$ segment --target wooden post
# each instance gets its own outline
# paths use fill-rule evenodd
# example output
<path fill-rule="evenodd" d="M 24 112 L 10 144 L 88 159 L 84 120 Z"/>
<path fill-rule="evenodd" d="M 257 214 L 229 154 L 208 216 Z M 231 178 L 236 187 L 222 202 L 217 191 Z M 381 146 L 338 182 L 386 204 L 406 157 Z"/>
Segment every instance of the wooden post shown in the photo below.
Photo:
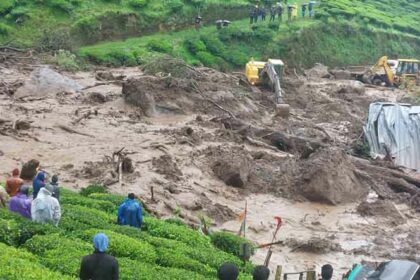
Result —
<path fill-rule="evenodd" d="M 281 264 L 280 266 L 279 264 L 276 269 L 275 280 L 281 280 L 282 268 Z"/>
<path fill-rule="evenodd" d="M 306 279 L 309 280 L 316 280 L 316 272 L 314 271 L 308 271 L 307 274 Z"/>
<path fill-rule="evenodd" d="M 154 201 L 155 201 L 154 196 L 154 187 L 152 186 L 150 187 L 151 193 L 151 200 Z"/>

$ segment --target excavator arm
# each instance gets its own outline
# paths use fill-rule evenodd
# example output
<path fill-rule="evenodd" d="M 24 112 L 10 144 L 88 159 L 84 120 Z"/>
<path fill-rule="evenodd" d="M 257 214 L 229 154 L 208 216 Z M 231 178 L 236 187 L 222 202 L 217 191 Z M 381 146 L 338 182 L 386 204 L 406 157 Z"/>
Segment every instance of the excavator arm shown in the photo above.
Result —
<path fill-rule="evenodd" d="M 390 85 L 393 85 L 394 83 L 394 74 L 392 70 L 388 64 L 388 57 L 386 56 L 382 56 L 378 61 L 370 70 L 370 72 L 374 75 L 378 73 L 382 68 L 384 72 L 387 79 L 387 83 Z"/>
<path fill-rule="evenodd" d="M 282 97 L 283 97 L 281 85 L 280 80 L 280 78 L 273 64 L 269 63 L 266 63 L 265 66 L 261 72 L 260 75 L 261 78 L 265 78 L 264 77 L 266 73 L 270 81 L 270 85 L 274 88 L 276 104 L 282 104 L 284 103 Z"/>

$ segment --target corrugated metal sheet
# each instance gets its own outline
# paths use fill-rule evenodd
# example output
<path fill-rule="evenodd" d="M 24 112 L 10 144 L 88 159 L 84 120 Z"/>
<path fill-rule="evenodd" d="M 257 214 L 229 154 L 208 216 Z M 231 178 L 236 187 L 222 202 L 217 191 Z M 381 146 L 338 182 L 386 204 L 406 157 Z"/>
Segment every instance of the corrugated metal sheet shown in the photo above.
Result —
<path fill-rule="evenodd" d="M 420 106 L 412 106 L 409 104 L 402 104 L 378 102 L 370 104 L 368 120 L 364 128 L 365 135 L 369 144 L 372 157 L 385 156 L 389 153 L 396 164 L 402 166 L 420 171 Z"/>

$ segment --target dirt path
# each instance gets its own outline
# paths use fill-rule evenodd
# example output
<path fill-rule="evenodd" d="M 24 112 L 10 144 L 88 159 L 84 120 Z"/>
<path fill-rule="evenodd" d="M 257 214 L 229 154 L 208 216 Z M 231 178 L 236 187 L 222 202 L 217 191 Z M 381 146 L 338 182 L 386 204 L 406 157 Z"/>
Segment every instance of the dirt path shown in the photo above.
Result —
<path fill-rule="evenodd" d="M 358 202 L 334 206 L 309 202 L 295 194 L 295 176 L 299 177 L 299 160 L 295 155 L 246 142 L 231 130 L 227 129 L 216 119 L 227 116 L 208 102 L 183 114 L 161 113 L 146 118 L 135 106 L 126 104 L 121 94 L 121 83 L 111 83 L 84 90 L 80 93 L 60 93 L 30 101 L 18 101 L 6 95 L 0 95 L 0 118 L 14 123 L 18 120 L 30 121 L 30 129 L 17 131 L 5 129 L 6 135 L 0 134 L 0 180 L 4 181 L 11 170 L 29 159 L 37 158 L 49 175 L 58 174 L 62 184 L 68 188 L 78 189 L 94 182 L 115 182 L 116 177 L 106 158 L 124 147 L 134 165 L 135 173 L 123 175 L 123 183 L 110 183 L 109 190 L 123 194 L 134 192 L 140 195 L 152 210 L 165 218 L 179 213 L 189 223 L 196 223 L 198 214 L 204 213 L 212 218 L 216 228 L 236 232 L 240 228 L 236 216 L 242 211 L 245 199 L 249 206 L 248 237 L 258 243 L 269 242 L 274 225 L 274 216 L 282 216 L 285 224 L 279 235 L 284 244 L 275 247 L 271 268 L 278 264 L 283 265 L 285 271 L 297 271 L 320 266 L 327 262 L 332 263 L 338 272 L 342 273 L 354 263 L 363 260 L 378 261 L 394 257 L 420 257 L 406 250 L 407 246 L 419 246 L 414 242 L 400 242 L 420 230 L 420 215 L 412 211 L 404 204 L 395 204 L 406 220 L 402 224 L 393 216 L 361 217 L 357 210 Z M 395 100 L 401 93 L 375 88 L 367 88 L 365 93 L 353 92 L 351 87 L 343 90 L 334 80 L 310 81 L 304 79 L 288 81 L 286 101 L 293 107 L 290 120 L 273 119 L 265 96 L 238 97 L 217 88 L 212 98 L 238 115 L 244 114 L 243 120 L 269 129 L 287 131 L 295 135 L 323 139 L 328 135 L 328 145 L 345 149 L 359 136 L 368 104 L 374 100 Z M 247 156 L 252 167 L 246 188 L 232 188 L 216 177 L 213 171 L 214 161 L 224 155 L 236 160 L 236 156 Z M 85 87 L 98 83 L 93 72 L 67 74 Z M 8 69 L 1 72 L 3 80 L 27 79 L 29 73 Z M 136 68 L 110 69 L 114 76 L 137 77 L 143 74 Z M 259 250 L 254 257 L 255 263 L 262 263 L 267 250 Z M 314 237 L 323 241 L 319 248 L 310 244 Z M 75 122 L 89 110 L 93 112 L 88 118 Z M 151 186 L 154 190 L 156 202 L 150 202 Z M 62 126 L 73 129 L 77 134 L 63 130 Z M 173 103 L 183 98 L 178 96 Z M 339 82 L 347 86 L 348 82 Z"/>

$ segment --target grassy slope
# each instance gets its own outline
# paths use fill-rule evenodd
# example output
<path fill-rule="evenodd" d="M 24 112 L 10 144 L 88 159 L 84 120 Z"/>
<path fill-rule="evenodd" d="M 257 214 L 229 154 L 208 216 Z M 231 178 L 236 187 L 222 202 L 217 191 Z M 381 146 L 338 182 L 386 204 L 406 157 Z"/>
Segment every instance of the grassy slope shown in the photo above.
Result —
<path fill-rule="evenodd" d="M 238 11 L 246 9 L 249 2 L 245 0 L 172 0 L 157 1 L 151 0 L 0 0 L 0 43 L 12 41 L 13 45 L 44 47 L 45 41 L 53 41 L 60 46 L 71 47 L 88 43 L 94 43 L 101 40 L 120 38 L 154 32 L 160 30 L 165 30 L 184 27 L 192 24 L 195 16 L 199 11 L 209 19 L 222 15 L 228 15 L 238 19 Z"/>
<path fill-rule="evenodd" d="M 316 19 L 300 19 L 291 24 L 281 24 L 279 29 L 268 23 L 260 23 L 253 30 L 246 20 L 234 22 L 227 30 L 218 31 L 213 27 L 205 27 L 198 33 L 193 30 L 186 30 L 181 32 L 161 34 L 129 39 L 125 41 L 105 43 L 81 48 L 79 52 L 80 56 L 96 63 L 112 65 L 132 65 L 145 63 L 149 57 L 166 53 L 182 58 L 192 64 L 202 64 L 223 69 L 241 67 L 251 57 L 262 59 L 269 57 L 280 57 L 284 59 L 292 66 L 302 66 L 307 67 L 319 62 L 329 65 L 359 64 L 372 63 L 379 57 L 385 54 L 394 57 L 420 57 L 420 27 L 418 23 L 420 19 L 420 2 L 409 1 L 371 0 L 360 1 L 356 0 L 332 0 L 323 2 L 316 9 Z"/>
<path fill-rule="evenodd" d="M 215 279 L 217 268 L 223 263 L 228 261 L 236 263 L 240 267 L 242 280 L 251 279 L 250 273 L 252 269 L 251 263 L 244 265 L 239 258 L 214 247 L 210 239 L 191 229 L 179 224 L 162 221 L 149 216 L 145 218 L 142 232 L 135 228 L 119 226 L 115 224 L 117 206 L 125 199 L 121 196 L 94 193 L 86 197 L 67 190 L 62 190 L 61 203 L 63 215 L 58 228 L 53 226 L 34 223 L 4 209 L 0 209 L 0 261 L 1 267 L 0 278 L 12 280 L 25 279 L 30 280 L 41 279 L 76 279 L 82 256 L 92 252 L 91 242 L 93 235 L 99 232 L 105 232 L 110 239 L 109 253 L 117 258 L 120 265 L 120 279 L 127 280 L 136 279 L 140 280 L 171 279 Z M 228 238 L 237 238 L 232 235 Z"/>

